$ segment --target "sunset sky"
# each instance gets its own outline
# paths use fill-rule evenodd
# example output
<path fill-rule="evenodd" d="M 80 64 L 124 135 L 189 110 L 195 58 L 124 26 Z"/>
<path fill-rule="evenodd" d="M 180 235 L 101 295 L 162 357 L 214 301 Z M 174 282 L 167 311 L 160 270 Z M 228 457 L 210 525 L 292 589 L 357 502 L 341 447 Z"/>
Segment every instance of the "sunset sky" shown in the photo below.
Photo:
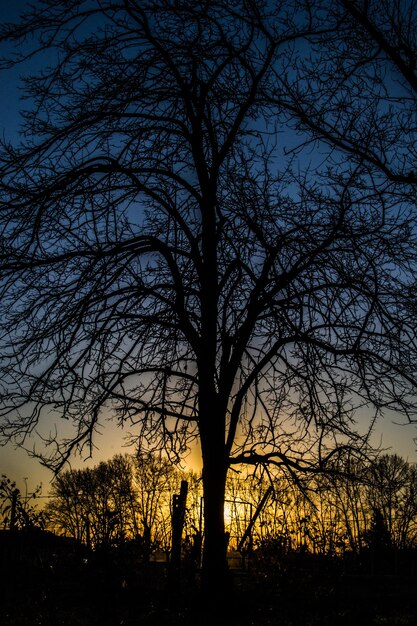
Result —
<path fill-rule="evenodd" d="M 52 478 L 51 472 L 41 466 L 37 460 L 31 459 L 25 451 L 15 448 L 12 443 L 0 448 L 0 473 L 17 482 L 18 486 L 22 488 L 26 477 L 29 493 L 42 481 L 45 494 L 48 489 L 48 484 Z M 416 444 L 413 439 L 417 437 L 417 425 L 400 425 L 404 420 L 394 415 L 388 415 L 385 420 L 378 423 L 374 435 L 373 445 L 380 444 L 382 448 L 388 448 L 390 452 L 397 453 L 410 462 L 417 462 Z M 17 75 L 25 72 L 25 67 L 17 70 L 5 72 L 0 81 L 0 123 L 1 131 L 7 139 L 15 141 L 18 137 L 19 119 L 19 95 Z M 92 459 L 85 461 L 81 458 L 74 459 L 73 467 L 82 467 L 84 462 L 90 466 L 96 464 L 100 461 L 108 459 L 117 453 L 132 452 L 134 451 L 123 446 L 125 433 L 117 428 L 114 424 L 108 423 L 103 429 L 102 435 L 97 438 L 96 443 L 97 448 Z M 0 3 L 0 22 L 15 19 L 25 4 L 26 0 L 16 0 L 11 3 L 4 1 Z M 192 469 L 199 469 L 195 457 L 191 456 L 189 460 Z M 367 416 L 363 414 L 364 424 L 367 423 Z M 357 418 L 359 423 L 362 416 L 358 413 Z M 1 50 L 2 55 L 6 52 Z"/>

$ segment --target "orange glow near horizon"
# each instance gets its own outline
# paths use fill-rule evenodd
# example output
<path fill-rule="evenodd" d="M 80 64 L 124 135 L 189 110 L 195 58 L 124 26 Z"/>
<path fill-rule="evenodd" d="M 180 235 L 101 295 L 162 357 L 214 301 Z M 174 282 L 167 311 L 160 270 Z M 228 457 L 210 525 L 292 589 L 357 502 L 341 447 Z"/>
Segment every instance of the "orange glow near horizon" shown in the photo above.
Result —
<path fill-rule="evenodd" d="M 41 482 L 43 486 L 43 493 L 47 493 L 53 477 L 52 472 L 41 465 L 38 460 L 30 457 L 26 451 L 10 443 L 0 447 L 0 474 L 6 476 L 17 483 L 18 488 L 24 490 L 26 478 L 29 491 L 33 491 Z M 417 457 L 416 444 L 413 439 L 417 436 L 416 424 L 398 425 L 388 418 L 380 422 L 374 434 L 374 443 L 385 449 L 390 453 L 396 453 L 411 463 L 417 463 Z M 101 435 L 96 436 L 96 448 L 91 459 L 84 456 L 79 456 L 72 459 L 71 464 L 72 468 L 92 467 L 103 461 L 108 460 L 116 454 L 133 453 L 133 448 L 127 446 L 125 441 L 126 431 L 110 421 L 106 421 Z M 184 460 L 183 467 L 200 475 L 202 468 L 201 451 L 197 441 Z M 26 446 L 31 449 L 31 442 Z"/>

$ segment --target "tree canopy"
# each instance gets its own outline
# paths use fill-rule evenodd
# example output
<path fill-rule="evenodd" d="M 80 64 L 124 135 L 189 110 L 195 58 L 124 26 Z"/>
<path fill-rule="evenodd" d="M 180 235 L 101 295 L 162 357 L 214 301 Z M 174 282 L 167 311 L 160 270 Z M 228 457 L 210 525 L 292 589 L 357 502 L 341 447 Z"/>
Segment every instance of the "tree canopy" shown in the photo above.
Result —
<path fill-rule="evenodd" d="M 196 437 L 202 453 L 206 529 L 205 557 L 212 582 L 224 562 L 223 505 L 227 468 L 245 462 L 283 465 L 290 470 L 325 470 L 341 451 L 366 449 L 373 421 L 388 408 L 415 417 L 416 326 L 415 289 L 416 264 L 415 191 L 416 10 L 413 2 L 298 0 L 288 2 L 147 0 L 45 0 L 14 25 L 2 27 L 2 41 L 26 42 L 11 64 L 43 54 L 45 69 L 25 81 L 29 99 L 20 145 L 3 144 L 0 160 L 2 433 L 21 442 L 37 428 L 53 449 L 47 462 L 58 471 L 74 450 L 90 445 L 103 417 L 113 411 L 120 423 L 129 424 L 142 448 L 163 449 L 178 459 Z M 48 428 L 51 411 L 74 424 L 75 432 L 63 440 Z M 356 421 L 357 410 L 373 409 L 369 425 Z"/>

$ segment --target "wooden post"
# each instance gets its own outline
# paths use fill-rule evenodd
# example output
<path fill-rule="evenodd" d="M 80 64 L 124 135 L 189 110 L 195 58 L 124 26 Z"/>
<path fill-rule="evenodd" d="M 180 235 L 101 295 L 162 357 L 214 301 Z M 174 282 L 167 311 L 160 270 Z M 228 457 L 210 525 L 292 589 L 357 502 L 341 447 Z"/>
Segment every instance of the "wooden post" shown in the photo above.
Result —
<path fill-rule="evenodd" d="M 172 524 L 172 541 L 171 554 L 168 572 L 168 583 L 170 591 L 178 591 L 180 584 L 181 551 L 182 539 L 182 533 L 185 519 L 186 501 L 188 489 L 188 481 L 181 481 L 180 494 L 175 494 L 173 497 Z"/>
<path fill-rule="evenodd" d="M 16 529 L 17 511 L 17 501 L 19 493 L 19 489 L 14 489 L 12 493 L 11 509 L 10 526 L 10 530 L 13 531 Z"/>

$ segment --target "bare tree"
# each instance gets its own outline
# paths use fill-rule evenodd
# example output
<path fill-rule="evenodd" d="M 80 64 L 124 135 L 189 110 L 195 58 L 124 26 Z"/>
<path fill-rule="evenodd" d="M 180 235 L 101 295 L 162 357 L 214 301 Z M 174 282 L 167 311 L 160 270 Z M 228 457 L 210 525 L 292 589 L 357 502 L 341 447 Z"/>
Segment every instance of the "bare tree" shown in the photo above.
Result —
<path fill-rule="evenodd" d="M 128 455 L 117 455 L 106 462 L 102 462 L 93 468 L 64 471 L 55 478 L 51 491 L 51 499 L 48 503 L 46 509 L 50 527 L 56 532 L 69 536 L 94 548 L 107 548 L 111 546 L 120 546 L 125 540 L 135 538 L 137 531 L 136 509 L 137 503 L 133 483 L 133 463 Z"/>
<path fill-rule="evenodd" d="M 396 454 L 384 454 L 375 460 L 368 468 L 367 493 L 368 506 L 370 511 L 378 511 L 393 545 L 397 548 L 403 549 L 413 545 L 415 536 L 413 531 L 415 527 L 417 510 L 415 498 L 415 467 Z"/>
<path fill-rule="evenodd" d="M 88 493 L 92 489 L 87 489 L 86 485 L 92 482 L 89 478 L 91 474 L 91 470 L 86 468 L 81 470 L 68 470 L 61 473 L 56 479 L 52 485 L 51 492 L 52 499 L 46 504 L 46 511 L 49 528 L 58 534 L 62 534 L 73 538 L 80 542 L 88 542 L 87 538 L 88 534 L 88 526 L 87 515 L 89 514 L 88 499 Z"/>
<path fill-rule="evenodd" d="M 203 462 L 204 522 L 203 586 L 212 592 L 225 590 L 224 498 L 227 472 L 232 464 L 274 464 L 291 472 L 332 468 L 339 449 L 365 449 L 374 421 L 387 407 L 414 417 L 416 356 L 414 175 L 415 117 L 412 56 L 417 48 L 411 17 L 414 5 L 388 16 L 379 9 L 370 17 L 375 2 L 311 0 L 270 3 L 256 0 L 159 0 L 57 0 L 28 11 L 19 24 L 2 28 L 2 41 L 25 42 L 20 61 L 39 51 L 50 67 L 25 82 L 30 99 L 19 147 L 4 143 L 1 158 L 1 254 L 2 434 L 23 443 L 36 428 L 56 452 L 45 461 L 58 471 L 74 451 L 89 445 L 104 416 L 113 410 L 120 423 L 130 425 L 140 445 L 179 458 L 197 438 Z M 63 440 L 49 427 L 52 413 L 73 423 L 76 430 Z M 354 422 L 355 410 L 374 407 L 370 425 Z M 394 41 L 397 22 L 409 48 Z M 402 87 L 394 97 L 389 89 L 398 82 Z"/>
<path fill-rule="evenodd" d="M 363 548 L 363 539 L 369 527 L 371 517 L 371 513 L 366 495 L 366 487 L 369 470 L 369 463 L 365 463 L 361 460 L 353 464 L 348 460 L 348 465 L 343 473 L 327 476 L 322 478 L 323 487 L 330 500 L 338 511 L 344 542 L 344 547 L 352 553 L 359 555 Z"/>
<path fill-rule="evenodd" d="M 171 533 L 172 499 L 177 490 L 181 480 L 179 473 L 167 458 L 160 455 L 147 452 L 139 451 L 134 460 L 134 471 L 137 506 L 145 557 L 149 558 L 153 546 L 158 547 L 168 554 L 171 546 Z"/>

